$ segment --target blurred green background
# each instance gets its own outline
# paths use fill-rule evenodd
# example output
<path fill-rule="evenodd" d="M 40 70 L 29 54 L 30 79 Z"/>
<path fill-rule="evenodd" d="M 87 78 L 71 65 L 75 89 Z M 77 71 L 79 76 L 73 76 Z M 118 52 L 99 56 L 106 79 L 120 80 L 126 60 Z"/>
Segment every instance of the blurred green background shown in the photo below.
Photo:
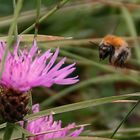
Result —
<path fill-rule="evenodd" d="M 140 89 L 139 85 L 129 80 L 123 81 L 123 76 L 117 80 L 111 80 L 113 75 L 108 71 L 93 64 L 95 62 L 100 65 L 104 64 L 109 67 L 108 61 L 99 62 L 98 52 L 98 48 L 85 39 L 101 38 L 108 34 L 113 34 L 125 37 L 130 37 L 129 45 L 132 46 L 132 58 L 125 67 L 138 71 L 140 68 L 140 63 L 138 57 L 140 52 L 134 47 L 139 47 L 139 42 L 133 38 L 137 37 L 140 33 L 140 0 L 116 0 L 118 1 L 110 0 L 70 0 L 66 5 L 62 7 L 54 14 L 46 20 L 43 21 L 39 26 L 39 34 L 51 35 L 69 37 L 73 37 L 74 40 L 70 40 L 62 42 L 59 41 L 39 43 L 39 46 L 45 50 L 49 48 L 53 49 L 59 47 L 61 48 L 60 57 L 66 56 L 67 58 L 66 65 L 76 61 L 76 65 L 77 69 L 74 75 L 79 75 L 80 82 L 76 85 L 70 86 L 54 86 L 51 88 L 39 88 L 33 89 L 33 103 L 41 103 L 43 109 L 59 106 L 89 99 L 94 99 L 102 97 L 138 92 Z M 134 103 L 114 103 L 96 107 L 83 109 L 81 110 L 55 115 L 56 119 L 62 119 L 65 125 L 71 122 L 75 122 L 79 124 L 89 123 L 90 125 L 85 129 L 93 132 L 86 131 L 85 134 L 99 136 L 111 135 L 110 131 L 116 128 L 119 123 L 130 109 Z M 122 126 L 122 133 L 116 136 L 117 138 L 130 140 L 135 139 L 140 139 L 140 133 L 136 131 L 140 126 L 140 116 L 139 105 L 133 113 Z M 36 1 L 30 0 L 24 1 L 24 5 L 22 9 L 22 13 L 18 21 L 18 31 L 19 33 L 35 22 L 36 8 Z M 2 36 L 7 35 L 13 12 L 12 0 L 0 0 L 0 35 Z M 45 14 L 53 7 L 61 1 L 59 0 L 42 0 L 41 15 Z M 28 33 L 34 34 L 34 29 Z M 125 133 L 130 129 L 132 132 Z M 54 100 L 56 96 L 58 97 Z"/>

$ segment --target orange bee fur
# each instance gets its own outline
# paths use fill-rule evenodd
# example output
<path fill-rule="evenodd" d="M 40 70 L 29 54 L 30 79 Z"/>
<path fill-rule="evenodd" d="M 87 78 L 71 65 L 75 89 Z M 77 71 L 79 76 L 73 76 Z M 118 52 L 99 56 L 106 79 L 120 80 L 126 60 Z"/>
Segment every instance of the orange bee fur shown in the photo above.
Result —
<path fill-rule="evenodd" d="M 127 42 L 123 39 L 120 37 L 112 35 L 108 35 L 106 36 L 105 36 L 102 42 L 103 42 L 109 45 L 109 44 L 114 46 L 115 47 L 119 47 L 117 48 L 122 47 L 124 46 L 124 47 L 128 46 Z"/>

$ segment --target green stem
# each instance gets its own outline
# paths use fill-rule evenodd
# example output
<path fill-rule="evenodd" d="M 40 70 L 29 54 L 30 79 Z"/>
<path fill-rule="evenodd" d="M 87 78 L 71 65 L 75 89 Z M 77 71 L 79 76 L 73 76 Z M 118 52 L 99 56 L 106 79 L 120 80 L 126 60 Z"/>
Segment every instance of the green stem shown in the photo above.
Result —
<path fill-rule="evenodd" d="M 23 0 L 18 0 L 16 7 L 14 11 L 14 15 L 12 24 L 10 26 L 8 34 L 7 42 L 7 46 L 5 52 L 3 56 L 1 68 L 0 73 L 0 79 L 1 79 L 5 64 L 5 62 L 8 52 L 10 45 L 11 47 L 12 41 L 12 36 L 15 30 L 17 24 L 17 20 L 21 9 L 22 8 Z"/>
<path fill-rule="evenodd" d="M 29 114 L 32 114 L 32 103 L 33 105 L 32 100 L 32 95 L 31 90 L 29 94 L 31 94 L 28 96 L 30 96 L 29 101 L 29 105 L 30 111 L 29 109 Z"/>
<path fill-rule="evenodd" d="M 11 123 L 7 122 L 6 128 L 5 131 L 3 138 L 3 140 L 11 140 L 12 134 L 14 129 L 14 125 Z"/>
<path fill-rule="evenodd" d="M 36 37 L 38 33 L 39 25 L 39 20 L 40 14 L 41 4 L 41 0 L 36 0 L 37 5 L 36 3 L 37 6 L 36 17 L 35 30 L 34 38 L 35 37 Z"/>
<path fill-rule="evenodd" d="M 8 48 L 11 44 L 12 42 L 12 36 L 15 30 L 17 24 L 17 20 L 21 9 L 23 4 L 23 0 L 18 0 L 17 4 L 15 8 L 14 13 L 13 21 L 9 29 L 7 43 Z"/>
<path fill-rule="evenodd" d="M 138 102 L 132 107 L 123 120 L 122 120 L 113 133 L 110 138 L 113 138 L 114 136 L 122 125 L 130 115 L 135 108 L 139 105 L 140 101 L 139 99 Z"/>
<path fill-rule="evenodd" d="M 17 21 L 16 23 L 14 32 L 15 38 L 16 41 L 17 39 L 18 34 L 18 30 Z M 16 6 L 16 0 L 13 0 L 13 7 L 15 10 Z"/>
<path fill-rule="evenodd" d="M 40 23 L 49 17 L 62 7 L 62 6 L 68 2 L 70 0 L 63 0 L 58 4 L 51 10 L 46 14 L 39 19 L 39 23 Z M 33 24 L 23 31 L 21 34 L 23 34 L 27 33 L 34 28 L 36 24 L 35 23 Z"/>

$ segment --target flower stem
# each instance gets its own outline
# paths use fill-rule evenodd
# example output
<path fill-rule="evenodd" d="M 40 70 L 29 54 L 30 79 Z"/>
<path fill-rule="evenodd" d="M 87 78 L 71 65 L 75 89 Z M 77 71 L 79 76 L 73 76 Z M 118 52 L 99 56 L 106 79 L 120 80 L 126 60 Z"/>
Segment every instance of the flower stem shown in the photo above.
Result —
<path fill-rule="evenodd" d="M 63 0 L 58 4 L 51 10 L 46 14 L 39 19 L 38 23 L 40 23 L 49 17 L 62 7 L 62 6 L 68 2 L 70 0 Z M 23 31 L 21 34 L 23 34 L 27 33 L 31 30 L 36 26 L 36 23 L 33 24 Z"/>
<path fill-rule="evenodd" d="M 36 37 L 38 33 L 39 25 L 39 20 L 40 14 L 41 4 L 41 0 L 36 0 L 37 9 L 36 12 L 36 17 L 35 30 L 34 37 Z"/>
<path fill-rule="evenodd" d="M 117 132 L 121 126 L 130 115 L 135 108 L 139 105 L 140 101 L 139 99 L 138 102 L 132 107 L 123 120 L 122 120 L 113 133 L 110 138 L 113 138 L 114 136 Z"/>

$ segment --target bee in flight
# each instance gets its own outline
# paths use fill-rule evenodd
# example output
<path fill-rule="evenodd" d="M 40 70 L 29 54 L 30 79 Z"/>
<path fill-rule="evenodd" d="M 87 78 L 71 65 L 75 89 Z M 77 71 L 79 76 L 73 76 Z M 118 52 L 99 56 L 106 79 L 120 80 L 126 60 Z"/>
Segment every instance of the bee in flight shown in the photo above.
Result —
<path fill-rule="evenodd" d="M 128 45 L 126 41 L 120 37 L 112 35 L 107 35 L 107 37 L 106 35 L 100 43 L 99 46 L 99 56 L 100 60 L 104 60 L 105 58 L 109 57 L 109 62 L 113 65 L 122 67 L 130 57 L 131 55 L 131 49 Z"/>

